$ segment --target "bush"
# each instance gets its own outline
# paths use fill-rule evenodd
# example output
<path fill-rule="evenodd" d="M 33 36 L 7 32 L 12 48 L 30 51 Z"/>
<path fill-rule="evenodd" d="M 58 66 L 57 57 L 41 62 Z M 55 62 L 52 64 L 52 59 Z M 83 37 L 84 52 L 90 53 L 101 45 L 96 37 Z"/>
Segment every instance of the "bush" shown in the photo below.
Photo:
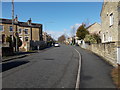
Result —
<path fill-rule="evenodd" d="M 12 38 L 8 36 L 6 38 L 6 42 L 9 42 L 9 46 L 12 47 L 13 47 L 12 42 Z"/>
<path fill-rule="evenodd" d="M 101 43 L 101 40 L 99 35 L 95 34 L 92 35 L 88 34 L 90 35 L 86 35 L 85 40 L 84 38 L 85 42 L 88 42 L 93 44 L 94 43 Z"/>
<path fill-rule="evenodd" d="M 17 45 L 19 48 L 22 44 L 22 42 L 18 36 L 17 38 Z M 13 43 L 14 48 L 16 45 L 16 38 L 14 36 Z"/>

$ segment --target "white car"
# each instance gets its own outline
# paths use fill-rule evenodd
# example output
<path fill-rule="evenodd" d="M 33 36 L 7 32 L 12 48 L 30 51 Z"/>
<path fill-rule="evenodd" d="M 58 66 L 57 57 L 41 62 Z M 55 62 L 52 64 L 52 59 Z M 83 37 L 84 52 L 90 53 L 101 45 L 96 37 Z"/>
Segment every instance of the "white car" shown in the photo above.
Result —
<path fill-rule="evenodd" d="M 55 47 L 59 47 L 60 45 L 57 43 L 54 44 Z"/>

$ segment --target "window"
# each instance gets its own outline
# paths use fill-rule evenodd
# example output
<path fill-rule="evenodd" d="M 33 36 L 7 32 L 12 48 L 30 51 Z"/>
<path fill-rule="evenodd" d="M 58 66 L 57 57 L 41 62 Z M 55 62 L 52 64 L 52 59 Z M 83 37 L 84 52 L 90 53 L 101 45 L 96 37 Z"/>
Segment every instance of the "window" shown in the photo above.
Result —
<path fill-rule="evenodd" d="M 25 37 L 25 41 L 28 41 L 28 37 Z"/>
<path fill-rule="evenodd" d="M 22 29 L 19 29 L 19 34 L 22 34 Z"/>
<path fill-rule="evenodd" d="M 0 31 L 3 31 L 4 30 L 4 26 L 2 25 L 0 25 Z"/>
<path fill-rule="evenodd" d="M 25 34 L 28 34 L 28 29 L 23 30 L 25 31 Z"/>
<path fill-rule="evenodd" d="M 104 41 L 106 41 L 106 35 L 104 33 L 104 37 L 103 35 L 104 38 Z"/>
<path fill-rule="evenodd" d="M 5 36 L 6 35 L 2 34 L 2 43 L 6 42 L 5 41 Z"/>
<path fill-rule="evenodd" d="M 110 16 L 110 26 L 114 25 L 113 24 L 113 13 L 111 13 Z"/>
<path fill-rule="evenodd" d="M 13 31 L 13 27 L 11 25 L 9 28 L 10 33 L 11 32 Z"/>

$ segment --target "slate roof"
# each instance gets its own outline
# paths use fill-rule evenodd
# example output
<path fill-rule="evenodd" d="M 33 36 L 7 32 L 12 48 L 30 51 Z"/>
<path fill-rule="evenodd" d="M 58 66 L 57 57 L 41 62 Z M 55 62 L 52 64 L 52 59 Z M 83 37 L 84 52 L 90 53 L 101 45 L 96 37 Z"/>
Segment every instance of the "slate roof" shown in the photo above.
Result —
<path fill-rule="evenodd" d="M 31 23 L 29 26 L 28 22 L 19 22 L 21 21 L 15 22 L 14 20 L 14 25 L 23 26 L 21 27 L 26 27 L 39 28 L 43 25 L 41 24 L 35 23 Z M 12 19 L 6 19 L 0 18 L 0 23 L 7 24 L 12 24 Z"/>

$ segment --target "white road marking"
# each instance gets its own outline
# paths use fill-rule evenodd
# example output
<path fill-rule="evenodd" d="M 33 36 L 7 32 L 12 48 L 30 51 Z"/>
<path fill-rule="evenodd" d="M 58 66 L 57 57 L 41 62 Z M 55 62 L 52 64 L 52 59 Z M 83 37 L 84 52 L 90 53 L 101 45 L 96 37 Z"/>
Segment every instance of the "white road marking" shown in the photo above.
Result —
<path fill-rule="evenodd" d="M 75 90 L 78 90 L 80 87 L 79 88 L 80 84 L 80 77 L 81 65 L 81 55 L 78 50 L 77 51 L 74 47 L 75 51 L 79 54 L 79 65 L 77 77 L 76 85 L 75 89 L 76 88 Z"/>

